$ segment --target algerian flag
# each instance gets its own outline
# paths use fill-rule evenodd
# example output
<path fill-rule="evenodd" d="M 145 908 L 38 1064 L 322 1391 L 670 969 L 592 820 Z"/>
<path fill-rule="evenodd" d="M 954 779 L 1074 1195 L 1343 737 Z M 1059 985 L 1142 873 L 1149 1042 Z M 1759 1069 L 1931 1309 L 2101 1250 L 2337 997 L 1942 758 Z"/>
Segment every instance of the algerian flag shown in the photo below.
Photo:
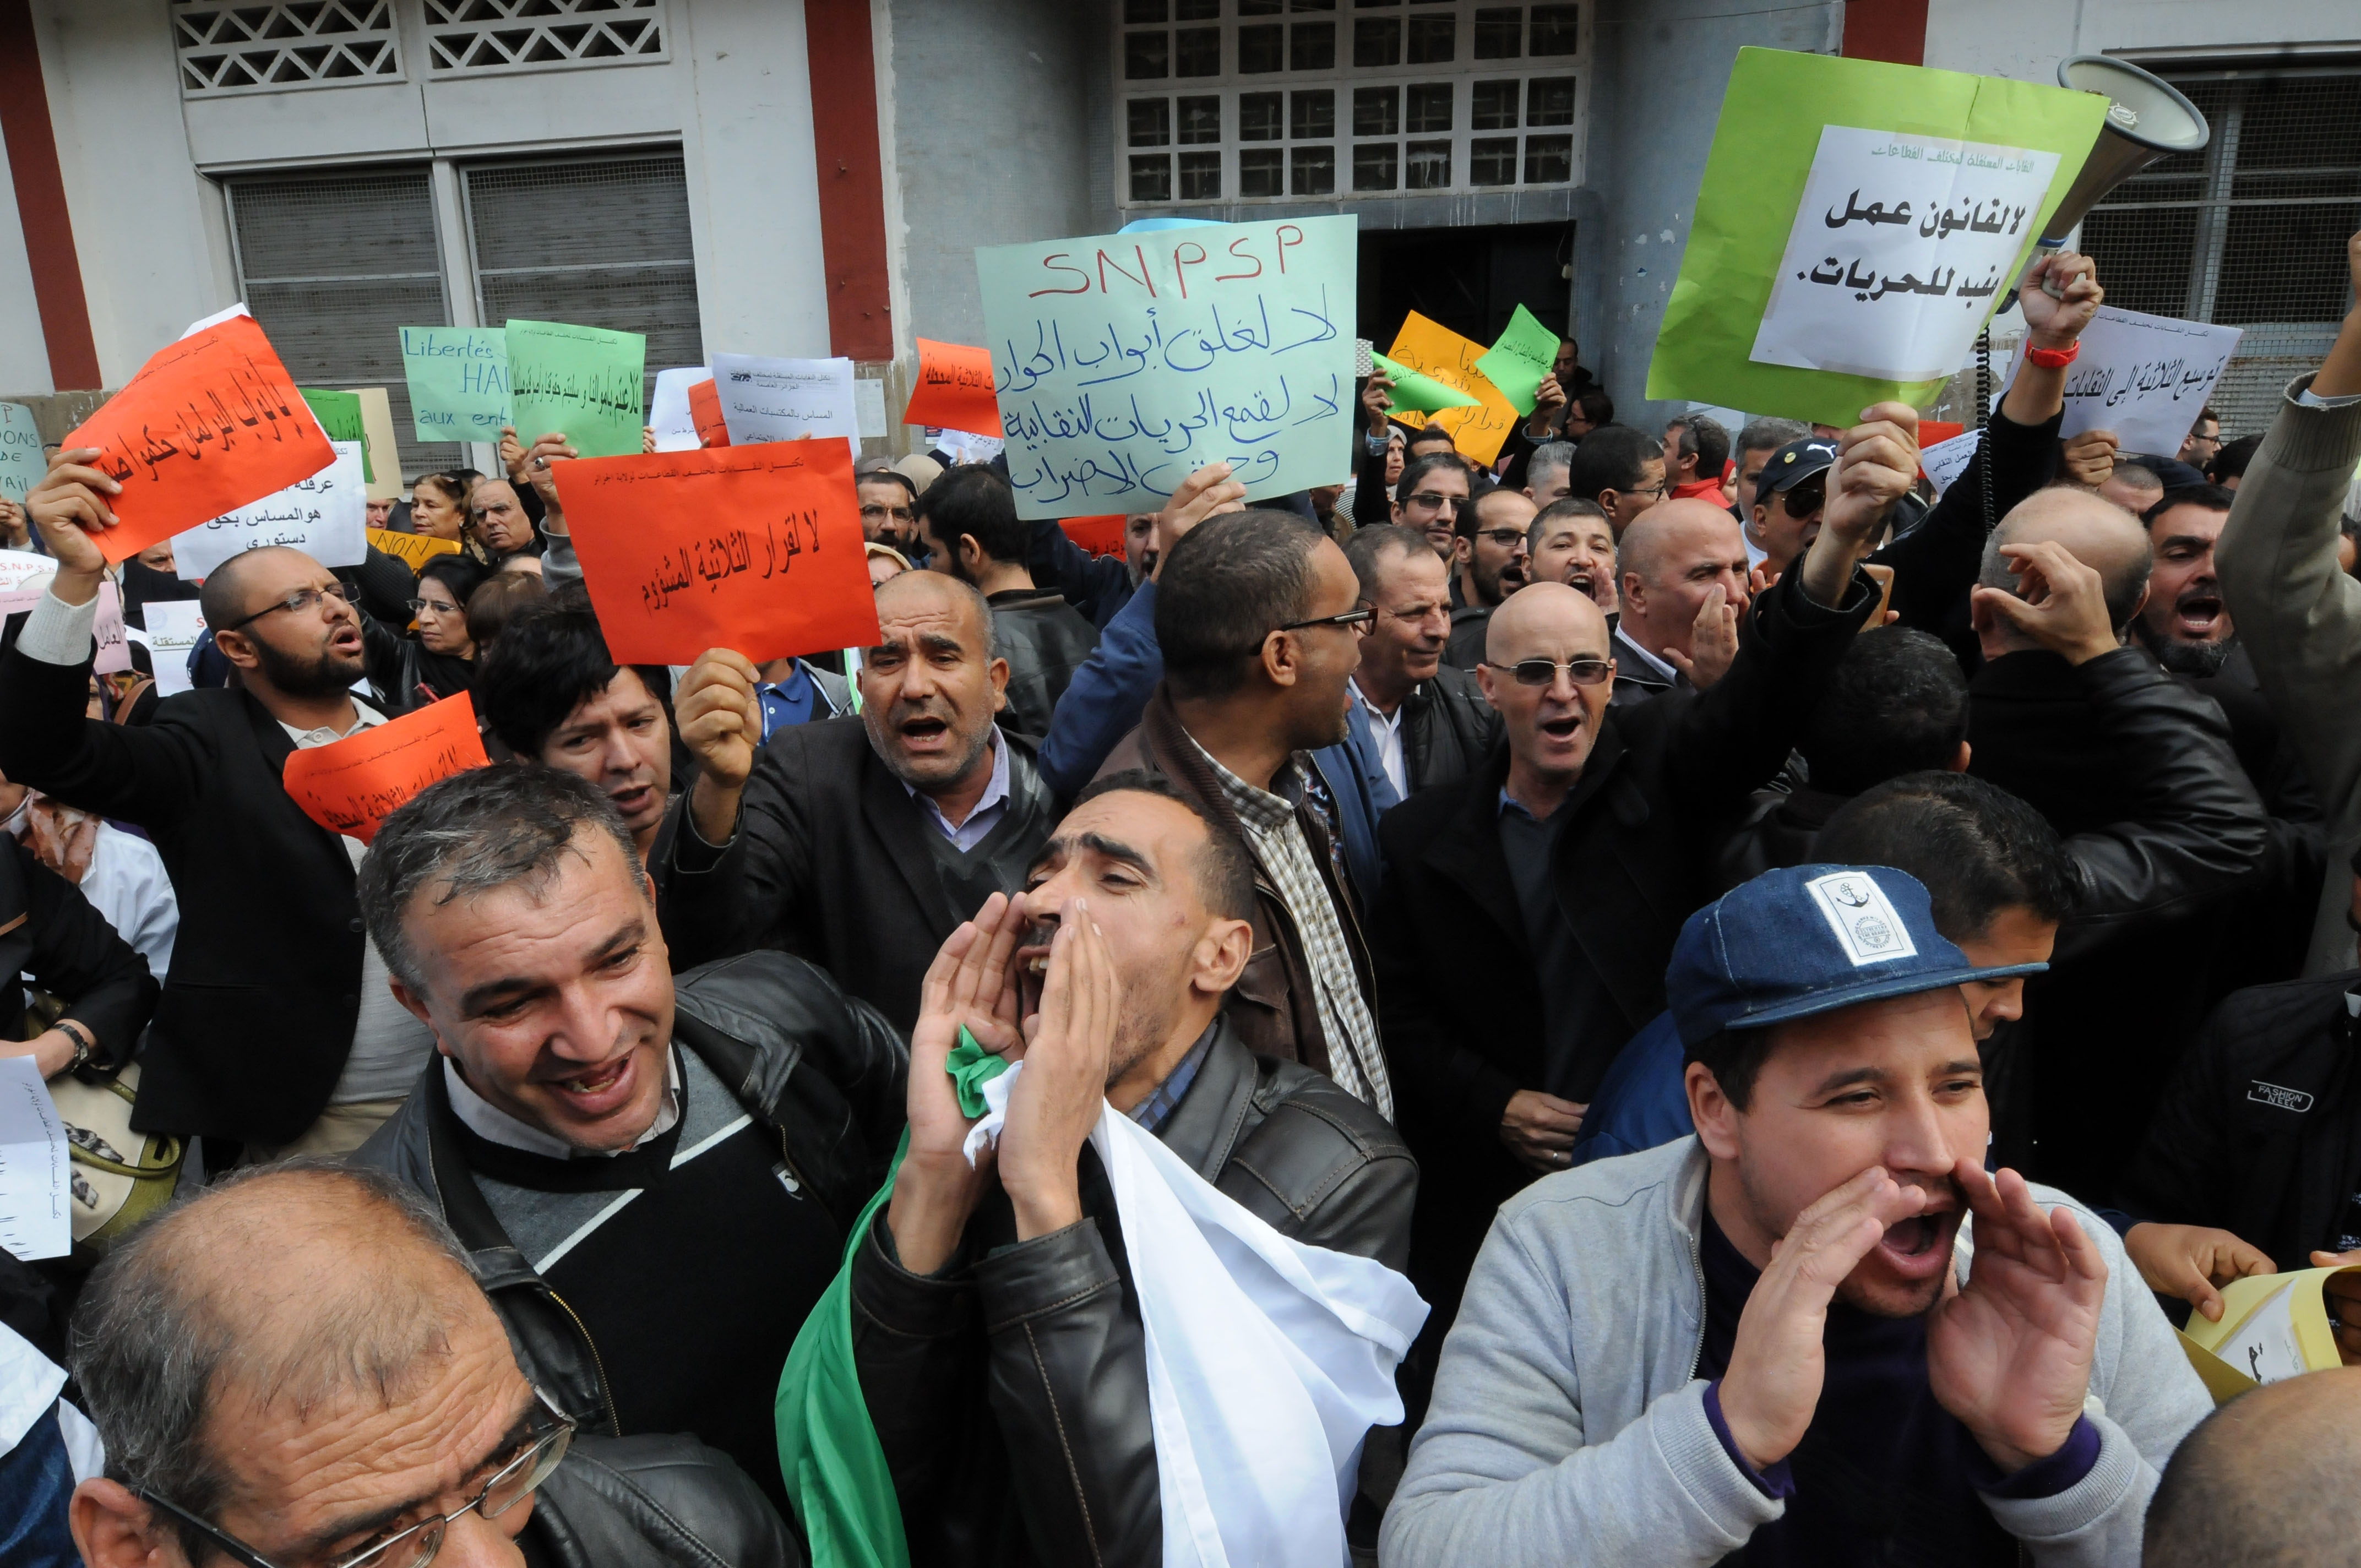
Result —
<path fill-rule="evenodd" d="M 1389 400 L 1391 409 L 1433 413 L 1455 408 L 1480 406 L 1480 400 L 1407 367 L 1381 354 L 1372 353 L 1372 366 L 1394 383 Z"/>

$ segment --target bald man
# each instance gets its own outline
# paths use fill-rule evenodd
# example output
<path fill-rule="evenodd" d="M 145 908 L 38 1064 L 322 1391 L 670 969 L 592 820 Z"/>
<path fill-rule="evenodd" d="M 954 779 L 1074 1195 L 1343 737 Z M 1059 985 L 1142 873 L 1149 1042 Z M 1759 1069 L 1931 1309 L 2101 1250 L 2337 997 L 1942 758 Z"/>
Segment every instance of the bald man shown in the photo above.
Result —
<path fill-rule="evenodd" d="M 2024 1018 L 1992 1047 L 1995 1054 L 2027 1065 L 2035 1179 L 2113 1204 L 2165 1083 L 2204 1016 L 2230 988 L 2264 977 L 2241 975 L 2224 939 L 2261 922 L 2235 918 L 2232 900 L 2273 901 L 2262 874 L 2286 874 L 2259 800 L 2237 759 L 2220 707 L 2164 674 L 2145 649 L 2121 647 L 2147 595 L 2151 547 L 2139 521 L 2094 492 L 2055 487 L 2034 493 L 2004 518 L 1990 540 L 1970 616 L 1985 661 L 1970 684 L 1970 772 L 2027 801 L 2066 836 L 2102 835 L 2120 847 L 2086 875 L 2082 918 L 2066 923 L 2051 971 L 2026 985 Z M 2068 577 L 2086 575 L 2104 605 L 2085 632 L 2069 640 L 2043 628 L 2033 612 L 2054 600 Z"/>
<path fill-rule="evenodd" d="M 1640 701 L 1679 687 L 1701 690 L 1720 677 L 1735 651 L 1736 626 L 1746 607 L 1749 591 L 1749 554 L 1739 522 L 1727 510 L 1697 498 L 1664 501 L 1641 514 L 1622 534 L 1619 556 L 1621 612 L 1615 637 L 1618 669 L 1613 699 L 1618 705 Z"/>
<path fill-rule="evenodd" d="M 313 558 L 293 549 L 260 548 L 232 557 L 205 580 L 201 605 L 219 651 L 239 674 L 237 686 L 191 691 L 164 700 L 150 725 L 131 728 L 84 718 L 97 595 L 117 483 L 91 466 L 87 451 L 60 454 L 27 504 L 59 568 L 0 671 L 0 773 L 79 806 L 139 825 L 158 847 L 187 916 L 143 1053 L 136 1129 L 205 1137 L 208 1169 L 275 1153 L 335 1152 L 355 1147 L 390 1114 L 427 1061 L 433 1036 L 392 1000 L 384 962 L 364 935 L 354 889 L 362 844 L 313 823 L 281 785 L 282 768 L 293 751 L 330 743 L 385 719 L 350 689 L 365 670 L 363 630 L 346 587 Z"/>
<path fill-rule="evenodd" d="M 812 960 L 906 1032 L 917 1017 L 920 981 L 939 946 L 992 892 L 1016 893 L 1055 820 L 1052 797 L 1035 762 L 1035 742 L 998 728 L 1006 705 L 1007 662 L 992 654 L 991 610 L 975 587 L 940 572 L 906 572 L 875 589 L 882 640 L 862 655 L 862 714 L 789 727 L 755 750 L 760 727 L 740 729 L 741 754 L 703 772 L 691 792 L 687 821 L 675 841 L 670 911 L 700 955 L 774 946 Z M 712 709 L 753 713 L 755 670 L 741 655 L 721 650 L 700 660 L 701 686 Z"/>
<path fill-rule="evenodd" d="M 1684 918 L 1707 900 L 1711 827 L 1775 773 L 1875 596 L 1856 568 L 1862 544 L 1915 472 L 1915 416 L 1905 405 L 1879 405 L 1877 419 L 1847 433 L 1821 535 L 1785 580 L 1747 608 L 1748 634 L 1724 677 L 1708 689 L 1619 707 L 1609 703 L 1620 654 L 1593 598 L 1561 583 L 1533 583 L 1505 600 L 1491 617 L 1478 684 L 1502 719 L 1508 745 L 1464 783 L 1424 791 L 1386 815 L 1378 829 L 1389 873 L 1371 923 L 1383 1036 L 1397 1080 L 1402 1125 L 1422 1169 L 1411 1272 L 1436 1310 L 1429 1323 L 1438 1343 L 1494 1207 L 1529 1179 L 1565 1165 L 1587 1101 L 1619 1048 L 1664 1006 L 1664 972 Z"/>
<path fill-rule="evenodd" d="M 105 1472 L 74 1489 L 71 1530 L 86 1568 L 162 1568 L 233 1560 L 286 1564 L 344 1562 L 375 1549 L 387 1568 L 434 1559 L 453 1568 L 586 1568 L 614 1563 L 780 1568 L 797 1560 L 780 1519 L 727 1457 L 677 1436 L 612 1441 L 582 1434 L 528 1382 L 451 1232 L 389 1178 L 311 1165 L 235 1177 L 148 1223 L 94 1273 L 74 1321 L 73 1371 L 106 1452 Z"/>
<path fill-rule="evenodd" d="M 2146 1519 L 2142 1568 L 2361 1568 L 2361 1366 L 2349 1365 L 2275 1382 L 2235 1398 L 2213 1412 L 2182 1440 L 2153 1495 Z"/>

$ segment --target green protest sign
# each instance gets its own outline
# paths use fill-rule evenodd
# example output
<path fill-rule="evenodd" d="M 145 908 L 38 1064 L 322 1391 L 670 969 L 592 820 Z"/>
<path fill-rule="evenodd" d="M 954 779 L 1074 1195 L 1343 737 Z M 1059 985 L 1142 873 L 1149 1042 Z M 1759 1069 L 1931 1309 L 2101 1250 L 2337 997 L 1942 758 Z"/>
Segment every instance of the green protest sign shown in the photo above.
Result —
<path fill-rule="evenodd" d="M 1686 254 L 1659 331 L 1646 393 L 1838 425 L 1855 423 L 1865 405 L 1891 398 L 1926 406 L 1964 361 L 1978 332 L 2014 288 L 2032 245 L 2088 155 L 2108 107 L 2105 97 L 2043 85 L 1909 66 L 1750 48 L 1740 50 L 1708 158 Z"/>
<path fill-rule="evenodd" d="M 407 326 L 399 329 L 415 433 L 420 441 L 498 441 L 501 427 L 511 422 L 507 334 L 502 329 Z"/>
<path fill-rule="evenodd" d="M 355 393 L 325 389 L 298 388 L 299 391 L 317 420 L 324 434 L 332 442 L 349 442 L 363 444 L 364 479 L 371 478 L 366 448 L 366 433 L 360 398 Z"/>
<path fill-rule="evenodd" d="M 505 338 L 513 421 L 520 440 L 529 447 L 541 434 L 562 431 L 583 457 L 629 455 L 641 454 L 646 339 L 642 334 L 574 324 L 511 319 L 505 323 Z"/>
<path fill-rule="evenodd" d="M 977 252 L 984 321 L 1011 478 L 1022 519 L 1153 510 L 1195 468 L 1225 461 L 1254 499 L 1343 480 L 1349 473 L 1354 399 L 1356 219 L 1329 216 L 1187 227 L 981 248 Z"/>
<path fill-rule="evenodd" d="M 1476 361 L 1476 368 L 1497 387 L 1521 416 L 1532 414 L 1541 380 L 1554 373 L 1560 336 L 1521 304 L 1516 305 L 1511 320 L 1491 349 Z"/>
<path fill-rule="evenodd" d="M 22 503 L 32 486 L 47 473 L 47 461 L 32 410 L 23 403 L 0 402 L 0 498 Z"/>
<path fill-rule="evenodd" d="M 1407 410 L 1425 413 L 1435 413 L 1450 408 L 1480 406 L 1480 400 L 1373 351 L 1371 355 L 1372 367 L 1394 383 L 1389 396 L 1389 410 Z"/>

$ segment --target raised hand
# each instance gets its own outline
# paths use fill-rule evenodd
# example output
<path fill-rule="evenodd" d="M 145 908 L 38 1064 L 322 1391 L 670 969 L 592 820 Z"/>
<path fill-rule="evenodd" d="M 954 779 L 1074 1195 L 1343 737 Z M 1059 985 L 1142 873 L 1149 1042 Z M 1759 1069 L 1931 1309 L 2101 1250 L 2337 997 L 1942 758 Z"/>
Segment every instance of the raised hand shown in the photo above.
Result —
<path fill-rule="evenodd" d="M 1743 600 L 1731 600 L 1724 585 L 1714 584 L 1694 623 L 1689 654 L 1667 648 L 1662 655 L 1698 690 L 1708 689 L 1729 671 L 1738 650 L 1739 620 L 1744 606 Z"/>
<path fill-rule="evenodd" d="M 579 454 L 562 433 L 548 433 L 536 439 L 532 447 L 521 455 L 515 471 L 522 473 L 543 500 L 546 511 L 562 515 L 556 485 L 555 465 L 558 461 L 578 457 Z"/>
<path fill-rule="evenodd" d="M 1051 947 L 1038 1019 L 1027 1020 L 1024 1072 L 1011 1091 L 999 1151 L 1001 1179 L 1012 1203 L 1020 1241 L 1073 1225 L 1082 1218 L 1077 1177 L 1079 1153 L 1104 1109 L 1108 1068 L 1120 1000 L 1112 954 L 1083 898 L 1066 901 Z"/>
<path fill-rule="evenodd" d="M 1360 397 L 1371 435 L 1383 435 L 1389 428 L 1389 393 L 1395 385 L 1390 378 L 1381 371 L 1373 371 L 1367 380 Z"/>
<path fill-rule="evenodd" d="M 1865 554 L 1896 502 L 1910 490 L 1919 466 L 1916 411 L 1906 403 L 1890 400 L 1864 410 L 1861 422 L 1839 437 L 1838 455 L 1828 478 L 1821 527 L 1800 567 L 1801 587 L 1816 603 L 1833 608 L 1842 600 L 1856 560 Z"/>
<path fill-rule="evenodd" d="M 1514 1091 L 1504 1108 L 1498 1135 L 1512 1155 L 1529 1168 L 1542 1174 L 1564 1168 L 1570 1164 L 1570 1152 L 1587 1106 L 1530 1089 Z"/>
<path fill-rule="evenodd" d="M 1173 545 L 1207 517 L 1222 511 L 1245 510 L 1246 486 L 1230 478 L 1231 466 L 1218 461 L 1191 472 L 1175 489 L 1165 507 L 1156 514 L 1155 530 L 1159 576 Z"/>
<path fill-rule="evenodd" d="M 107 564 L 96 537 L 119 521 L 108 502 L 122 490 L 118 482 L 89 465 L 102 454 L 98 448 L 64 449 L 51 457 L 47 474 L 29 489 L 25 504 L 27 517 L 59 567 L 50 589 L 63 603 L 80 605 L 93 598 Z"/>
<path fill-rule="evenodd" d="M 675 701 L 675 718 L 683 740 L 700 765 L 690 806 L 697 833 L 709 844 L 726 844 L 734 831 L 740 797 L 762 740 L 762 714 L 756 688 L 760 674 L 751 661 L 731 649 L 715 648 L 702 652 L 687 671 Z"/>
<path fill-rule="evenodd" d="M 1897 1183 L 1883 1168 L 1869 1168 L 1805 1209 L 1774 1248 L 1742 1311 L 1719 1398 L 1732 1439 L 1749 1464 L 1760 1472 L 1791 1453 L 1810 1424 L 1825 1380 L 1824 1338 L 1827 1312 L 1836 1291 L 1892 1225 L 1923 1211 L 1928 1190 Z"/>
<path fill-rule="evenodd" d="M 1569 400 L 1554 371 L 1545 375 L 1536 390 L 1534 410 L 1528 418 L 1527 428 L 1529 433 L 1538 435 L 1547 433 L 1555 416 Z"/>
<path fill-rule="evenodd" d="M 2078 665 L 2120 646 L 2105 601 L 2103 585 L 2098 574 L 2053 540 L 1999 546 L 2018 580 L 2020 593 L 1979 586 L 1971 589 L 1971 619 L 1980 630 L 2003 620 L 2040 645 Z"/>
<path fill-rule="evenodd" d="M 1952 1172 L 1973 1213 L 1973 1255 L 1968 1282 L 1933 1310 L 1927 1327 L 1929 1387 L 1940 1405 L 1960 1421 L 1996 1464 L 2010 1474 L 2059 1450 L 2082 1412 L 2107 1277 L 2104 1257 L 2064 1207 L 2045 1214 L 2015 1171 L 2003 1169 L 1996 1179 L 1973 1160 L 1962 1158 Z"/>
<path fill-rule="evenodd" d="M 2032 346 L 2060 350 L 2074 343 L 2092 320 L 2103 299 L 2103 291 L 2095 280 L 2095 264 L 2089 256 L 2064 251 L 2037 258 L 2019 284 L 2017 295 Z M 2059 292 L 2050 293 L 2051 285 Z"/>
<path fill-rule="evenodd" d="M 523 463 L 525 448 L 513 425 L 503 425 L 497 448 L 499 459 L 512 484 L 524 482 Z"/>
<path fill-rule="evenodd" d="M 2126 1253 L 2150 1288 L 2188 1301 L 2209 1321 L 2219 1321 L 2224 1308 L 2218 1288 L 2241 1277 L 2275 1272 L 2269 1257 L 2228 1231 L 2206 1227 L 2148 1223 L 2133 1225 L 2123 1240 Z"/>

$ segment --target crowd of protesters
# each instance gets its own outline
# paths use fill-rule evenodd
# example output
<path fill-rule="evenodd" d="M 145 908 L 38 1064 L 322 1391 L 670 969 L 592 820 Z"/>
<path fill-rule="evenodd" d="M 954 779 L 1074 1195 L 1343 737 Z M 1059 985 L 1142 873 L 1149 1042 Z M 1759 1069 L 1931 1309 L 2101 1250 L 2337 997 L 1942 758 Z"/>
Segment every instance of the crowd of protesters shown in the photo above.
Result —
<path fill-rule="evenodd" d="M 57 1092 L 111 1093 L 126 1115 L 76 1142 L 135 1194 L 65 1260 L 0 1265 L 0 1563 L 32 1564 L 1154 1563 L 1192 1538 L 1172 1508 L 1164 1314 L 1100 1113 L 1108 1105 L 1261 1227 L 1409 1280 L 1430 1310 L 1391 1371 L 1402 1420 L 1345 1432 L 1338 1497 L 1215 1475 L 1211 1507 L 1325 1512 L 1355 1559 L 1396 1564 L 2361 1562 L 2361 1370 L 2310 1372 L 2221 1406 L 2174 1336 L 2246 1277 L 2361 1264 L 2361 305 L 2263 430 L 2232 433 L 2208 408 L 2169 455 L 2061 434 L 2068 364 L 2104 294 L 2092 260 L 2041 259 L 2015 294 L 2031 348 L 1948 489 L 1922 473 L 1916 412 L 1881 402 L 1848 428 L 1693 415 L 1637 430 L 1566 341 L 1527 419 L 1483 462 L 1366 381 L 1347 487 L 1255 502 L 1220 464 L 1193 474 L 1103 556 L 1018 512 L 1003 465 L 865 458 L 854 483 L 881 634 L 870 648 L 758 662 L 721 646 L 676 669 L 612 660 L 558 498 L 566 437 L 501 441 L 499 473 L 427 473 L 369 521 L 454 545 L 416 569 L 373 547 L 357 568 L 263 547 L 182 584 L 166 543 L 109 566 L 112 478 L 60 450 L 0 539 L 55 565 L 0 648 L 0 934 L 23 1055 Z M 280 783 L 288 757 L 465 693 L 493 762 L 417 794 L 363 843 L 318 825 Z M 93 628 L 108 581 L 135 630 L 150 604 L 195 597 L 206 622 L 183 695 L 159 698 L 144 646 L 128 674 L 94 674 Z M 2361 1271 L 2321 1286 L 2341 1360 L 2361 1366 Z M 817 1446 L 789 1409 L 808 1398 L 857 1411 L 860 1443 Z M 983 1157 L 970 1074 L 1015 1058 Z"/>

